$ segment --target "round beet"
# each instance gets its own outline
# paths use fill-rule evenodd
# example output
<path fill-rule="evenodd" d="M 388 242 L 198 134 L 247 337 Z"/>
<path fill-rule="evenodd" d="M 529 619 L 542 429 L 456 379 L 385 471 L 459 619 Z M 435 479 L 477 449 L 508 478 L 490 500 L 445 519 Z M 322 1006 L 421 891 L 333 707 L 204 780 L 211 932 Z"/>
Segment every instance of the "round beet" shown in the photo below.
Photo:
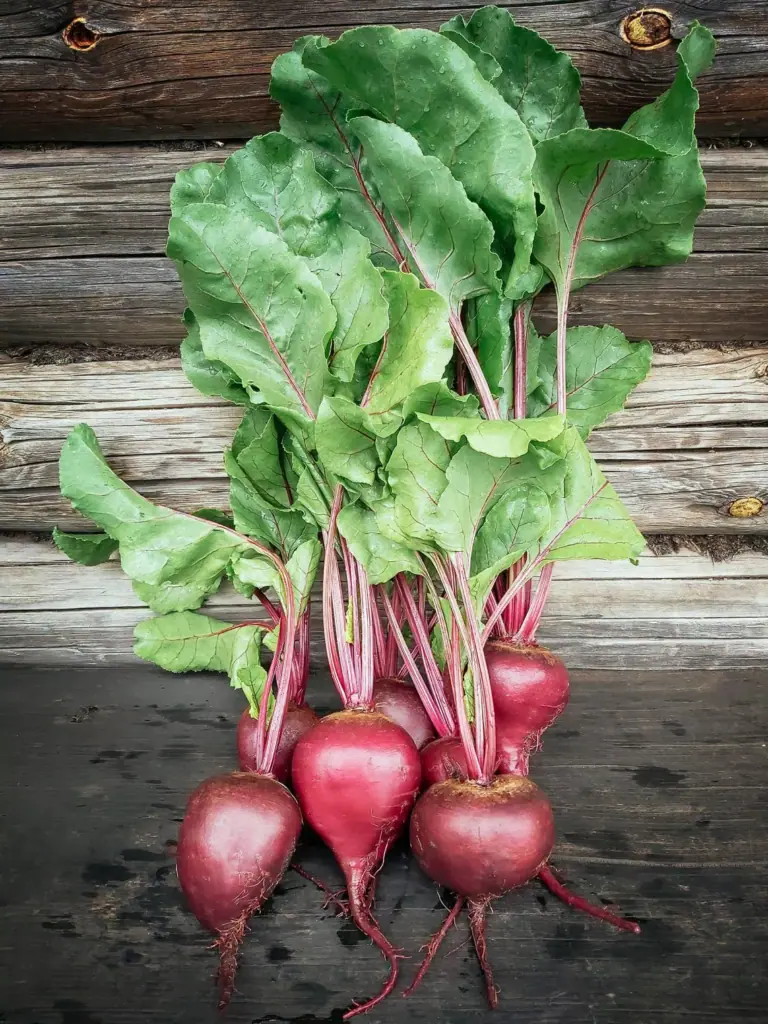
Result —
<path fill-rule="evenodd" d="M 490 641 L 485 647 L 485 656 L 490 678 L 496 716 L 497 748 L 499 756 L 499 771 L 527 775 L 529 754 L 539 748 L 541 733 L 551 725 L 565 708 L 569 694 L 568 672 L 562 661 L 546 649 L 537 645 L 527 645 L 508 640 Z"/>
<path fill-rule="evenodd" d="M 415 688 L 402 680 L 395 678 L 382 678 L 375 681 L 373 694 L 375 709 L 401 727 L 410 735 L 419 750 L 436 736 L 435 731 Z"/>
<path fill-rule="evenodd" d="M 436 739 L 424 746 L 420 752 L 422 771 L 422 784 L 425 789 L 440 782 L 450 779 L 466 779 L 469 775 L 467 758 L 462 742 L 458 737 L 447 736 Z"/>
<path fill-rule="evenodd" d="M 411 815 L 410 833 L 411 847 L 422 869 L 433 880 L 474 901 L 485 901 L 523 885 L 537 874 L 551 853 L 555 837 L 553 812 L 547 797 L 530 779 L 518 776 L 497 776 L 488 786 L 469 781 L 449 780 L 430 787 L 418 800 Z"/>
<path fill-rule="evenodd" d="M 273 767 L 273 774 L 280 782 L 289 783 L 291 776 L 291 767 L 294 749 L 302 735 L 318 723 L 319 718 L 307 704 L 297 705 L 291 702 L 287 708 Z M 240 717 L 237 728 L 237 748 L 240 771 L 257 771 L 256 743 L 257 731 L 257 720 L 251 714 L 247 708 Z"/>
<path fill-rule="evenodd" d="M 332 850 L 345 876 L 348 891 L 350 912 L 355 923 L 374 943 L 388 960 L 391 969 L 386 984 L 378 995 L 348 1013 L 347 1017 L 371 1008 L 392 992 L 398 977 L 398 952 L 381 931 L 372 913 L 374 878 L 390 845 L 403 830 L 420 787 L 421 765 L 414 742 L 405 730 L 380 713 L 360 710 L 345 710 L 325 717 L 299 740 L 294 752 L 292 771 L 293 785 L 306 820 Z"/>
<path fill-rule="evenodd" d="M 254 773 L 232 773 L 211 778 L 203 782 L 190 797 L 180 831 L 177 852 L 177 875 L 191 910 L 203 925 L 217 936 L 215 944 L 220 954 L 218 977 L 221 1007 L 228 1003 L 234 988 L 238 949 L 244 935 L 248 918 L 260 909 L 283 875 L 292 857 L 302 824 L 301 814 L 296 800 L 284 785 L 272 778 Z"/>

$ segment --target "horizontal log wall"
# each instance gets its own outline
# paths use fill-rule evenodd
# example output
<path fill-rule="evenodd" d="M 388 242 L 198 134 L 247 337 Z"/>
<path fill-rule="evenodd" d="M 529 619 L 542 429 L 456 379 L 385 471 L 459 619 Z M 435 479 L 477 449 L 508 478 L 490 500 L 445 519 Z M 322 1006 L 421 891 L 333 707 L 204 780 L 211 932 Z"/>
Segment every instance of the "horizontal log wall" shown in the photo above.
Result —
<path fill-rule="evenodd" d="M 85 419 L 95 427 L 115 468 L 146 495 L 187 509 L 228 503 L 221 458 L 240 411 L 201 396 L 188 385 L 176 361 L 183 298 L 173 266 L 164 258 L 169 186 L 176 171 L 200 159 L 223 161 L 241 138 L 276 126 L 276 111 L 266 94 L 270 63 L 297 35 L 376 21 L 434 26 L 466 7 L 456 0 L 438 6 L 419 0 L 380 10 L 353 0 L 339 0 L 332 8 L 306 3 L 179 0 L 91 1 L 86 5 L 46 0 L 37 4 L 6 4 L 0 12 L 0 142 L 66 142 L 64 146 L 0 148 L 0 532 L 0 661 L 73 663 L 130 659 L 132 626 L 145 613 L 115 563 L 91 569 L 74 566 L 32 531 L 86 527 L 57 494 L 56 463 L 62 439 L 73 424 Z M 546 620 L 546 638 L 576 667 L 732 667 L 765 663 L 768 554 L 758 552 L 768 528 L 768 413 L 768 149 L 706 142 L 701 153 L 708 184 L 708 206 L 697 227 L 694 255 L 684 265 L 616 274 L 573 295 L 572 323 L 614 323 L 632 338 L 650 338 L 657 348 L 650 377 L 589 443 L 645 533 L 676 534 L 680 552 L 643 556 L 638 566 L 590 563 L 559 566 Z M 594 124 L 620 124 L 631 109 L 657 95 L 674 74 L 674 47 L 635 52 L 620 38 L 619 25 L 632 8 L 621 2 L 509 3 L 519 22 L 538 29 L 570 53 L 583 74 L 585 107 Z M 717 62 L 702 78 L 698 130 L 702 138 L 768 136 L 768 23 L 762 3 L 700 1 L 670 7 L 674 39 L 697 17 L 713 29 L 719 42 Z M 754 549 L 716 563 L 691 547 L 688 534 L 720 536 L 720 554 L 744 541 Z M 89 51 L 68 47 L 62 33 L 77 15 L 94 38 Z M 217 615 L 242 615 L 241 599 L 224 592 L 211 603 Z M 554 327 L 552 300 L 546 294 L 537 302 L 536 321 L 543 331 Z"/>
<path fill-rule="evenodd" d="M 374 22 L 433 27 L 471 6 L 461 0 L 412 0 L 396 5 L 374 5 L 355 0 L 338 0 L 332 5 L 303 0 L 288 3 L 283 0 L 187 0 L 134 0 L 130 3 L 91 0 L 86 4 L 44 0 L 33 4 L 6 3 L 0 22 L 0 55 L 4 58 L 2 139 L 105 141 L 172 138 L 240 138 L 275 127 L 278 113 L 267 94 L 270 67 L 276 56 L 306 32 L 335 36 L 348 27 Z M 521 23 L 543 32 L 554 44 L 569 51 L 582 74 L 584 105 L 594 124 L 620 125 L 632 109 L 656 96 L 670 81 L 676 68 L 673 46 L 641 52 L 633 49 L 621 38 L 620 25 L 634 7 L 621 0 L 563 0 L 556 2 L 507 4 Z M 672 37 L 680 39 L 693 19 L 704 21 L 718 37 L 720 48 L 716 65 L 701 77 L 700 133 L 705 136 L 725 135 L 760 136 L 768 135 L 768 27 L 763 4 L 746 0 L 700 0 L 670 4 Z M 79 43 L 93 46 L 81 51 L 65 42 L 65 28 L 78 13 L 85 20 Z"/>

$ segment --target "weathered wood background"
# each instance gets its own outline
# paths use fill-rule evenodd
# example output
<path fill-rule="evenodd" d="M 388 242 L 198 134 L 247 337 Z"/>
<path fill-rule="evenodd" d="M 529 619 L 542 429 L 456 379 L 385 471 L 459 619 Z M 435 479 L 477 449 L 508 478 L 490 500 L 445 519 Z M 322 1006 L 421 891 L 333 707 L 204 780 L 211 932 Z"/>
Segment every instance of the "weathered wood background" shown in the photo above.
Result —
<path fill-rule="evenodd" d="M 139 0 L 134 3 L 6 0 L 0 7 L 0 343 L 0 661 L 65 663 L 130 660 L 131 626 L 144 613 L 114 563 L 91 570 L 70 565 L 41 535 L 55 524 L 77 529 L 78 519 L 57 495 L 56 462 L 61 442 L 72 424 L 85 419 L 95 427 L 114 466 L 145 494 L 187 508 L 227 503 L 220 456 L 237 420 L 237 410 L 198 395 L 186 382 L 176 360 L 183 300 L 173 267 L 163 256 L 170 183 L 176 171 L 200 159 L 223 160 L 240 139 L 276 125 L 276 112 L 267 95 L 269 65 L 294 37 L 308 31 L 329 33 L 372 20 L 433 26 L 468 5 L 451 0 L 438 6 L 419 0 L 381 9 L 350 0 L 325 5 L 279 0 L 258 3 Z M 765 610 L 768 598 L 768 316 L 768 150 L 759 140 L 768 134 L 768 4 L 748 1 L 671 4 L 672 34 L 678 39 L 695 17 L 710 25 L 719 41 L 716 65 L 702 78 L 699 128 L 710 201 L 697 230 L 694 256 L 683 266 L 618 273 L 574 296 L 573 323 L 614 323 L 633 338 L 650 338 L 657 346 L 651 377 L 590 444 L 645 533 L 678 535 L 680 552 L 649 554 L 636 566 L 588 564 L 560 568 L 546 622 L 546 636 L 574 665 L 720 667 L 760 664 L 768 654 Z M 620 124 L 628 112 L 666 87 L 674 71 L 674 46 L 640 53 L 621 39 L 619 27 L 632 5 L 591 1 L 509 4 L 519 19 L 570 51 L 583 75 L 586 110 L 595 124 Z M 536 314 L 541 330 L 553 327 L 552 301 L 543 295 Z M 220 614 L 240 614 L 235 595 L 220 597 Z M 712 561 L 707 538 L 719 538 L 717 552 L 731 560 Z"/>

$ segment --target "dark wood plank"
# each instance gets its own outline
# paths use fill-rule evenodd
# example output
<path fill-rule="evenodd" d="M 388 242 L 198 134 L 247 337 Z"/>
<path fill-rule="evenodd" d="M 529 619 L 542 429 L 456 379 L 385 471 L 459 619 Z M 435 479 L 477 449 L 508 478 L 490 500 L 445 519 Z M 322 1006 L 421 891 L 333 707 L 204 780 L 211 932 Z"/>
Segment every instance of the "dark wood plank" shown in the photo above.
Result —
<path fill-rule="evenodd" d="M 267 94 L 270 64 L 298 36 L 310 32 L 334 35 L 351 26 L 375 22 L 434 27 L 468 6 L 455 0 L 412 0 L 399 4 L 365 4 L 357 0 L 340 0 L 332 6 L 283 0 L 254 4 L 231 0 L 186 3 L 152 0 L 123 4 L 108 0 L 91 0 L 87 8 L 52 0 L 34 4 L 17 1 L 4 4 L 0 33 L 4 72 L 2 92 L 6 108 L 1 137 L 5 140 L 55 139 L 112 141 L 142 138 L 239 138 L 275 125 L 277 113 Z M 555 45 L 568 50 L 582 73 L 585 107 L 596 124 L 620 125 L 631 110 L 658 94 L 669 83 L 675 67 L 673 46 L 646 52 L 633 51 L 620 37 L 619 24 L 634 8 L 618 0 L 569 0 L 559 3 L 509 3 L 520 22 L 544 33 Z M 701 79 L 700 132 L 705 135 L 765 135 L 768 131 L 768 42 L 764 0 L 677 2 L 672 8 L 672 36 L 680 38 L 691 21 L 698 18 L 712 28 L 721 46 L 715 67 Z M 75 14 L 84 15 L 96 44 L 86 52 L 68 48 L 61 34 Z"/>
<path fill-rule="evenodd" d="M 735 1024 L 763 1021 L 768 989 L 764 972 L 744 967 L 761 961 L 768 935 L 766 908 L 766 826 L 761 789 L 767 714 L 756 673 L 667 673 L 575 674 L 573 701 L 536 762 L 534 775 L 555 804 L 559 833 L 554 860 L 576 889 L 592 899 L 614 901 L 644 927 L 641 937 L 620 934 L 573 914 L 533 884 L 499 902 L 490 920 L 490 946 L 503 998 L 499 1013 L 486 1011 L 477 968 L 461 924 L 443 954 L 409 1003 L 393 996 L 370 1018 L 380 1024 L 484 1024 L 508 1018 L 524 1024 L 614 1024 L 625 1019 L 660 1024 L 685 1020 Z M 186 910 L 175 878 L 171 853 L 187 794 L 200 778 L 232 767 L 238 695 L 210 676 L 174 677 L 151 671 L 63 672 L 7 671 L 0 693 L 1 721 L 13 722 L 0 747 L 5 842 L 0 849 L 0 1010 L 10 1024 L 215 1024 L 209 939 Z M 317 892 L 289 874 L 247 937 L 236 997 L 227 1017 L 235 1024 L 273 1021 L 338 1022 L 353 998 L 376 991 L 385 971 L 379 955 L 349 926 L 321 910 Z M 381 876 L 377 909 L 383 928 L 413 956 L 445 913 L 437 889 L 424 878 L 402 843 L 391 854 Z M 310 840 L 301 847 L 302 862 L 331 881 L 339 877 L 328 853 Z M 326 679 L 312 684 L 317 704 L 334 704 Z"/>
<path fill-rule="evenodd" d="M 102 147 L 78 146 L 40 150 L 0 149 L 0 202 L 5 210 L 0 230 L 0 262 L 68 257 L 162 255 L 165 249 L 169 211 L 168 195 L 175 173 L 199 161 L 222 162 L 237 146 L 202 144 L 200 148 L 168 150 L 147 145 Z M 699 221 L 695 242 L 697 252 L 738 252 L 767 250 L 768 148 L 757 146 L 753 148 L 702 149 L 701 158 L 708 185 L 707 207 Z"/>

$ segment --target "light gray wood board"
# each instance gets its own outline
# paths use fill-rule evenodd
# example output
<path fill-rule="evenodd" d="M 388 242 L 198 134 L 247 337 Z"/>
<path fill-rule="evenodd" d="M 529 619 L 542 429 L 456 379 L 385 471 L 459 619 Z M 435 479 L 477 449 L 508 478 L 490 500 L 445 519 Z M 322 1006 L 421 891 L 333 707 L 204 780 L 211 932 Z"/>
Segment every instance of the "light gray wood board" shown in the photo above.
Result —
<path fill-rule="evenodd" d="M 201 395 L 187 382 L 176 361 L 132 361 L 33 366 L 20 361 L 0 361 L 0 529 L 86 528 L 84 522 L 58 494 L 57 460 L 63 440 L 74 425 L 84 420 L 93 426 L 114 469 L 151 498 L 186 510 L 228 506 L 227 483 L 222 467 L 222 452 L 231 440 L 243 410 Z M 768 522 L 768 506 L 754 518 L 736 518 L 727 514 L 730 501 L 746 496 L 768 497 L 768 347 L 729 352 L 703 350 L 655 356 L 652 374 L 633 394 L 626 409 L 615 415 L 590 439 L 591 448 L 645 533 L 763 532 Z"/>
<path fill-rule="evenodd" d="M 729 667 L 763 664 L 768 656 L 768 556 L 743 553 L 724 563 L 713 564 L 708 557 L 684 550 L 674 555 L 643 554 L 638 563 L 574 562 L 558 565 L 540 637 L 576 668 Z M 132 660 L 132 632 L 136 622 L 150 614 L 139 601 L 116 561 L 86 568 L 72 563 L 48 541 L 23 538 L 0 538 L 0 574 L 4 581 L 0 603 L 0 661 L 55 664 L 118 663 Z M 254 606 L 226 587 L 205 606 L 210 613 L 229 622 L 252 617 Z M 312 649 L 316 663 L 325 660 L 318 617 L 314 621 Z"/>
<path fill-rule="evenodd" d="M 199 149 L 164 150 L 147 146 L 81 146 L 40 150 L 0 149 L 0 200 L 5 214 L 0 229 L 0 262 L 67 257 L 99 256 L 158 255 L 164 253 L 169 215 L 169 192 L 175 173 L 201 161 L 221 163 L 239 147 L 234 145 L 201 144 Z M 708 206 L 697 224 L 696 247 L 698 252 L 760 250 L 768 249 L 765 230 L 768 225 L 768 148 L 757 146 L 752 148 L 702 149 L 701 159 L 708 185 Z"/>
<path fill-rule="evenodd" d="M 150 345 L 175 346 L 184 335 L 180 317 L 185 303 L 173 264 L 163 257 L 168 215 L 168 189 L 175 171 L 199 160 L 222 159 L 232 148 L 166 152 L 141 147 L 84 148 L 32 153 L 13 149 L 0 153 L 0 197 L 5 211 L 0 233 L 5 262 L 0 262 L 0 347 L 21 344 L 123 346 L 130 350 Z M 613 274 L 572 296 L 572 324 L 613 323 L 634 338 L 647 337 L 655 341 L 754 342 L 768 339 L 764 311 L 768 301 L 768 245 L 765 227 L 768 220 L 768 148 L 709 150 L 701 155 L 709 183 L 709 204 L 697 231 L 694 254 L 686 264 L 662 268 L 637 268 Z M 554 329 L 552 296 L 545 293 L 537 303 L 537 322 L 542 330 Z"/>

